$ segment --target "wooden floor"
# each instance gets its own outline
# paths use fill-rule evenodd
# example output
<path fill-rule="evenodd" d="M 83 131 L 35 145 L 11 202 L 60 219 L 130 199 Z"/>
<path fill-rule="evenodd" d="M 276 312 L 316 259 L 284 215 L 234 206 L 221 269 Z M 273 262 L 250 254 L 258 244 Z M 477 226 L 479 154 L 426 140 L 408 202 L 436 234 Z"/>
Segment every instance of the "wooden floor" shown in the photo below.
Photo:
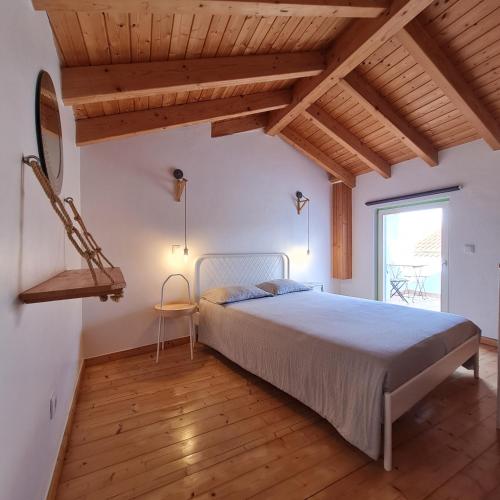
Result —
<path fill-rule="evenodd" d="M 189 361 L 189 347 L 181 344 L 162 353 L 159 364 L 155 364 L 153 354 L 143 354 L 86 368 L 58 492 L 59 499 L 180 499 L 200 498 L 339 499 L 500 499 L 500 439 L 495 427 L 496 350 L 481 347 L 481 380 L 475 381 L 471 373 L 461 368 L 410 412 L 395 423 L 394 472 L 384 472 L 381 461 L 374 462 L 344 441 L 325 421 L 296 401 L 225 360 L 207 348 L 197 347 L 194 361 Z"/>

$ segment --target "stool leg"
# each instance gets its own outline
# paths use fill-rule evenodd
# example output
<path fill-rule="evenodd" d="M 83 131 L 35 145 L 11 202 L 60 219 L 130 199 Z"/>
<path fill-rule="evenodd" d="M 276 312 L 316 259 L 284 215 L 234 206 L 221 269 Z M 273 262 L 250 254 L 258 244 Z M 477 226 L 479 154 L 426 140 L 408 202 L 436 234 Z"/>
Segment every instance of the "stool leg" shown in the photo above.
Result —
<path fill-rule="evenodd" d="M 193 351 L 194 345 L 193 338 L 194 332 L 193 317 L 191 314 L 189 317 L 189 324 L 190 344 L 190 350 L 191 360 L 193 360 Z"/>
<path fill-rule="evenodd" d="M 161 334 L 162 318 L 162 314 L 159 315 L 158 324 L 158 328 L 157 343 L 156 362 L 157 363 L 158 363 L 159 357 L 160 342 Z"/>
<path fill-rule="evenodd" d="M 165 339 L 166 335 L 165 328 L 165 317 L 164 319 L 162 315 L 162 350 L 164 350 L 165 346 Z"/>

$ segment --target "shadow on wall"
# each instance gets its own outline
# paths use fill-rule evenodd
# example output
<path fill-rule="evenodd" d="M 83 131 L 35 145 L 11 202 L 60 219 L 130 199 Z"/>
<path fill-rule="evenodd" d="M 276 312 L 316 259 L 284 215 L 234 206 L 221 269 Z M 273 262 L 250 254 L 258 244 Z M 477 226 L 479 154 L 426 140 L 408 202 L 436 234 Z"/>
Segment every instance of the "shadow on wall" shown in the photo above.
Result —
<path fill-rule="evenodd" d="M 107 331 L 110 332 L 119 332 L 123 325 L 127 325 L 127 345 L 123 345 L 123 350 L 128 350 L 140 346 L 148 345 L 156 343 L 158 331 L 158 317 L 155 312 L 152 303 L 151 308 L 144 308 L 128 314 L 120 315 L 115 318 L 93 324 L 91 328 L 83 330 L 82 337 L 85 357 L 89 358 L 100 355 L 116 352 L 116 345 L 120 344 L 120 340 L 115 338 L 111 335 L 103 339 L 99 332 Z M 166 339 L 172 339 L 182 337 L 188 335 L 188 325 L 185 318 L 180 318 L 173 320 L 168 320 L 165 325 Z M 101 338 L 96 339 L 96 335 Z"/>

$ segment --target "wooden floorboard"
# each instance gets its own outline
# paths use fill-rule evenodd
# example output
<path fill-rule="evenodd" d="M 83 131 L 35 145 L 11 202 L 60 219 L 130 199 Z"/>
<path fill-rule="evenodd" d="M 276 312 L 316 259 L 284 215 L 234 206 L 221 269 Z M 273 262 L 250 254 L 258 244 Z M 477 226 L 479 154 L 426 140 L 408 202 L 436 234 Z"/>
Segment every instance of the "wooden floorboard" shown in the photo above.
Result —
<path fill-rule="evenodd" d="M 56 498 L 64 500 L 89 499 L 188 499 L 192 498 L 319 499 L 500 499 L 500 437 L 495 427 L 496 349 L 481 345 L 481 380 L 475 381 L 470 372 L 461 368 L 394 424 L 394 471 L 384 472 L 381 461 L 374 462 L 343 440 L 325 420 L 292 398 L 226 360 L 209 349 L 198 345 L 193 362 L 189 358 L 189 345 L 179 345 L 162 352 L 158 365 L 154 361 L 154 352 L 109 361 L 86 368 Z"/>

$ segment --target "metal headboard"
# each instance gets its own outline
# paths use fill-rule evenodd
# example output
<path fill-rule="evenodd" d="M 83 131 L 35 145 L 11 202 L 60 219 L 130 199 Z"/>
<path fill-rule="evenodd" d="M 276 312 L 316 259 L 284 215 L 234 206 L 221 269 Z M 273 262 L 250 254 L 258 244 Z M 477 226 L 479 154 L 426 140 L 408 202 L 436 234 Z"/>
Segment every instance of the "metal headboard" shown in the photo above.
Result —
<path fill-rule="evenodd" d="M 289 257 L 283 253 L 234 253 L 232 254 L 207 254 L 198 258 L 195 265 L 195 301 L 199 301 L 200 296 L 205 290 L 216 287 L 236 285 L 254 285 L 267 280 L 289 278 Z"/>

